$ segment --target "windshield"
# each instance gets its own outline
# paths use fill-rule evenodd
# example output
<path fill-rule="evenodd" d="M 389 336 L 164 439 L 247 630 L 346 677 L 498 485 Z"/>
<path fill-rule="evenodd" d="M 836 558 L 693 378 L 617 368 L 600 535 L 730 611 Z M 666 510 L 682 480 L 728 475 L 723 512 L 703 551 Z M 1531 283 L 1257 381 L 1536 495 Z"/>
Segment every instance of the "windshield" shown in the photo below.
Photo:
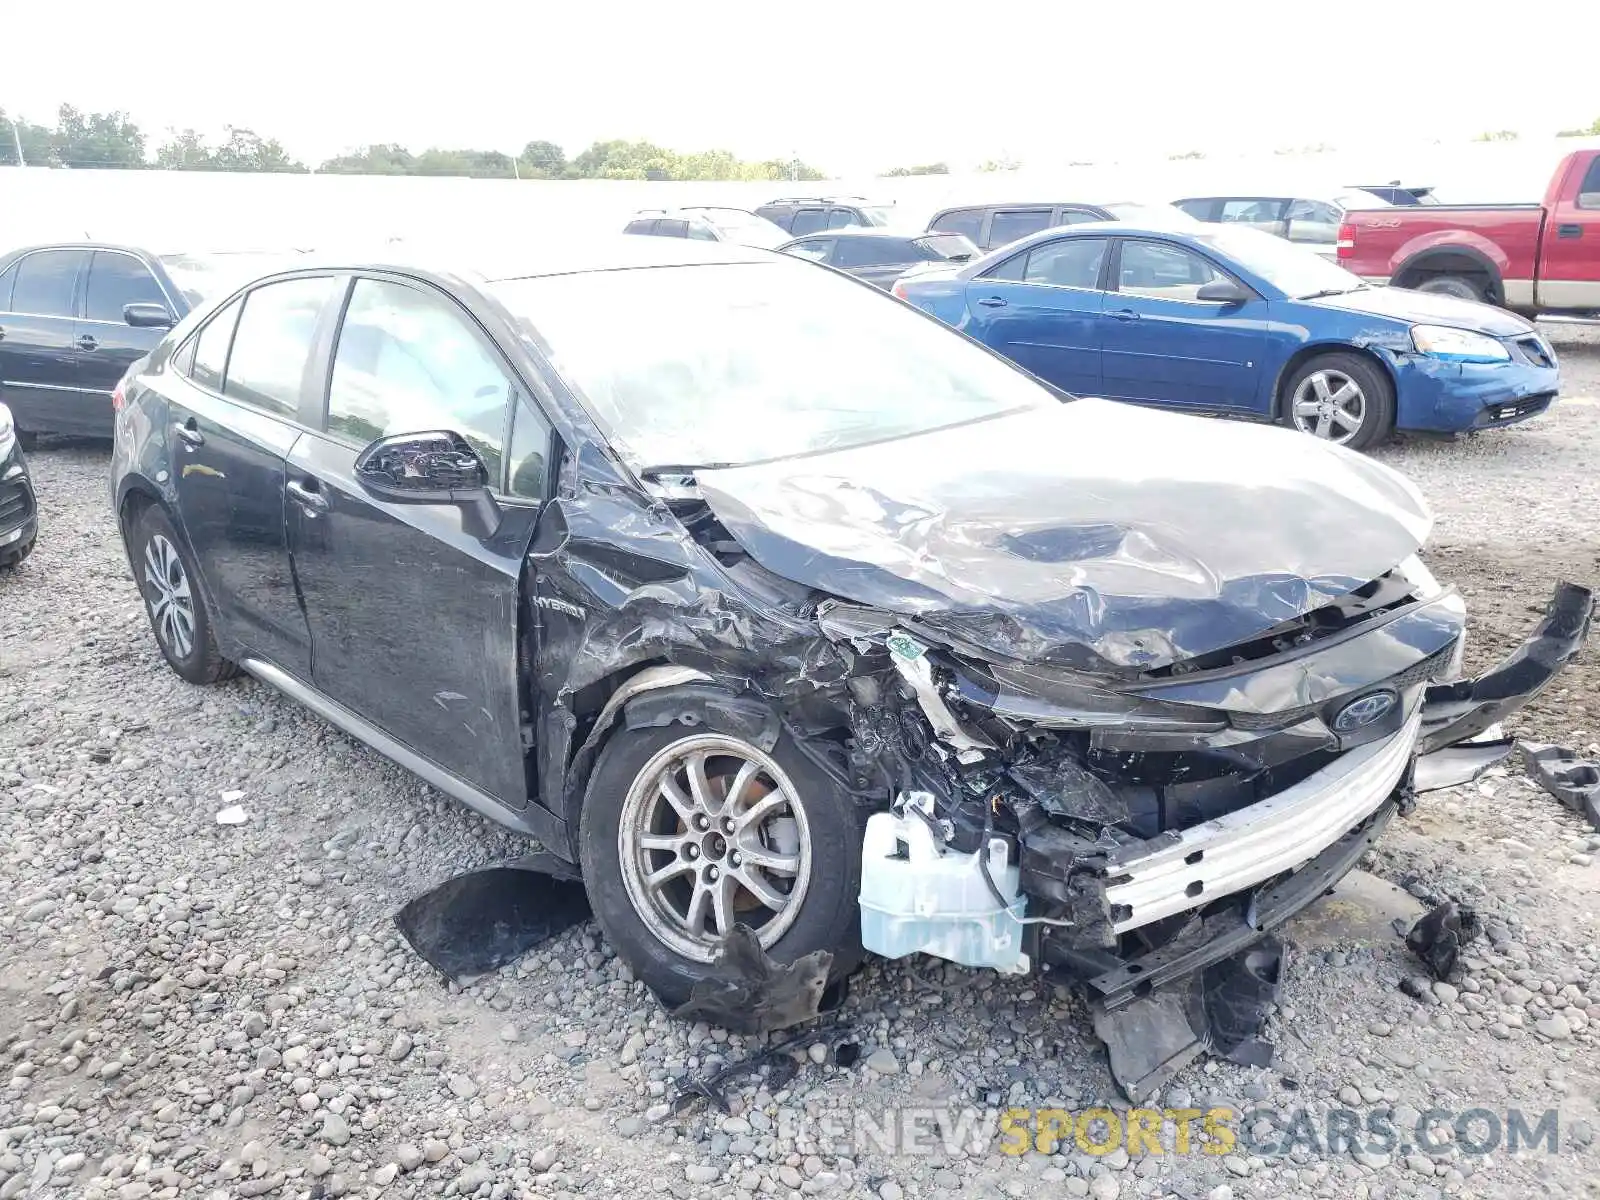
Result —
<path fill-rule="evenodd" d="M 1303 299 L 1321 295 L 1340 294 L 1367 286 L 1362 279 L 1308 249 L 1267 233 L 1246 228 L 1225 228 L 1207 227 L 1208 231 L 1195 236 L 1249 271 L 1260 277 L 1292 298 Z"/>
<path fill-rule="evenodd" d="M 1102 206 L 1119 222 L 1138 225 L 1153 229 L 1176 230 L 1197 230 L 1202 228 L 1202 223 L 1176 207 L 1166 204 L 1145 204 L 1133 202 L 1119 202 Z"/>
<path fill-rule="evenodd" d="M 967 237 L 958 234 L 931 235 L 917 240 L 917 244 L 946 260 L 953 261 L 965 261 L 977 255 L 977 248 Z"/>
<path fill-rule="evenodd" d="M 542 338 L 556 367 L 624 457 L 637 469 L 747 464 L 895 438 L 1057 402 L 1057 397 L 1030 377 L 947 328 L 880 293 L 796 259 L 769 262 L 602 271 L 506 281 L 493 285 L 498 298 Z"/>
<path fill-rule="evenodd" d="M 157 258 L 173 282 L 183 294 L 191 308 L 198 306 L 208 298 L 230 291 L 257 278 L 296 266 L 295 252 L 231 252 L 159 254 Z"/>

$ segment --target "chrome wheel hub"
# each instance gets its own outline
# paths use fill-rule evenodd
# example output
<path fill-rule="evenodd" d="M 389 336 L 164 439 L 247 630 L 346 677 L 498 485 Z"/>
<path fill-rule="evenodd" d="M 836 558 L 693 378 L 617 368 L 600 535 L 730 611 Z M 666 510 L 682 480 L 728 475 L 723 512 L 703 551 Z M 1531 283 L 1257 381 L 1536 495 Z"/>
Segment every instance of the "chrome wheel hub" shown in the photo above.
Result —
<path fill-rule="evenodd" d="M 737 739 L 715 733 L 687 737 L 658 752 L 640 771 L 623 802 L 618 842 L 623 881 L 631 904 L 652 935 L 681 956 L 709 962 L 718 942 L 739 923 L 755 931 L 763 948 L 770 948 L 792 925 L 803 902 L 810 875 L 812 846 L 806 815 L 791 781 L 766 753 Z"/>
<path fill-rule="evenodd" d="M 1367 402 L 1359 383 L 1339 370 L 1328 369 L 1314 372 L 1299 384 L 1291 401 L 1292 418 L 1297 429 L 1337 444 L 1347 443 L 1361 431 L 1367 416 Z"/>
<path fill-rule="evenodd" d="M 152 625 L 160 643 L 176 658 L 189 658 L 195 643 L 194 599 L 181 559 L 172 543 L 161 534 L 154 534 L 147 543 L 144 558 L 144 594 L 151 616 Z"/>

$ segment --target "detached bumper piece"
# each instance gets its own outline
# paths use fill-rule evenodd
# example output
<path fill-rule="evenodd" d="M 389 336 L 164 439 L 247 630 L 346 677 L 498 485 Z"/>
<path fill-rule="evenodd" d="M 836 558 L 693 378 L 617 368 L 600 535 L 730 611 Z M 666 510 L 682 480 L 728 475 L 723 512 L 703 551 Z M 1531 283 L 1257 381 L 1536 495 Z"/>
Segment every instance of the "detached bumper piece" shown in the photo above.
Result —
<path fill-rule="evenodd" d="M 1591 589 L 1565 581 L 1558 585 L 1545 616 L 1525 643 L 1493 670 L 1474 679 L 1429 687 L 1425 694 L 1418 754 L 1426 755 L 1480 735 L 1539 694 L 1582 646 L 1588 635 L 1596 603 Z"/>

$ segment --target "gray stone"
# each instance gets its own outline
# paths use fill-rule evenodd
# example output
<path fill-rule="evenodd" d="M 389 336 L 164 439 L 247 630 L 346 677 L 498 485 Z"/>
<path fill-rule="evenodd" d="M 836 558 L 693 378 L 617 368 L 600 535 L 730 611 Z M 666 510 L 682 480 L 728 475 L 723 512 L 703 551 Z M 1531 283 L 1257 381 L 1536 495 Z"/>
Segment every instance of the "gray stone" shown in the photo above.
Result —
<path fill-rule="evenodd" d="M 894 1053 L 887 1046 L 876 1050 L 866 1059 L 866 1066 L 875 1073 L 882 1075 L 899 1074 L 901 1065 Z"/>

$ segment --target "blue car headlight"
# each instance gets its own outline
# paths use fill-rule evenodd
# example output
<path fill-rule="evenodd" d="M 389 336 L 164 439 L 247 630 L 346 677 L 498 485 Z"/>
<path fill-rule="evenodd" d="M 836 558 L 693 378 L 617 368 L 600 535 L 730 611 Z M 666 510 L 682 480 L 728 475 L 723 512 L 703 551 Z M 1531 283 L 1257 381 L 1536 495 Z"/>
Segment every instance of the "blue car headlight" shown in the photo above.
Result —
<path fill-rule="evenodd" d="M 1413 345 L 1418 352 L 1441 360 L 1465 363 L 1493 363 L 1510 361 L 1510 352 L 1501 342 L 1489 336 L 1461 329 L 1428 325 L 1415 325 L 1411 330 Z"/>

